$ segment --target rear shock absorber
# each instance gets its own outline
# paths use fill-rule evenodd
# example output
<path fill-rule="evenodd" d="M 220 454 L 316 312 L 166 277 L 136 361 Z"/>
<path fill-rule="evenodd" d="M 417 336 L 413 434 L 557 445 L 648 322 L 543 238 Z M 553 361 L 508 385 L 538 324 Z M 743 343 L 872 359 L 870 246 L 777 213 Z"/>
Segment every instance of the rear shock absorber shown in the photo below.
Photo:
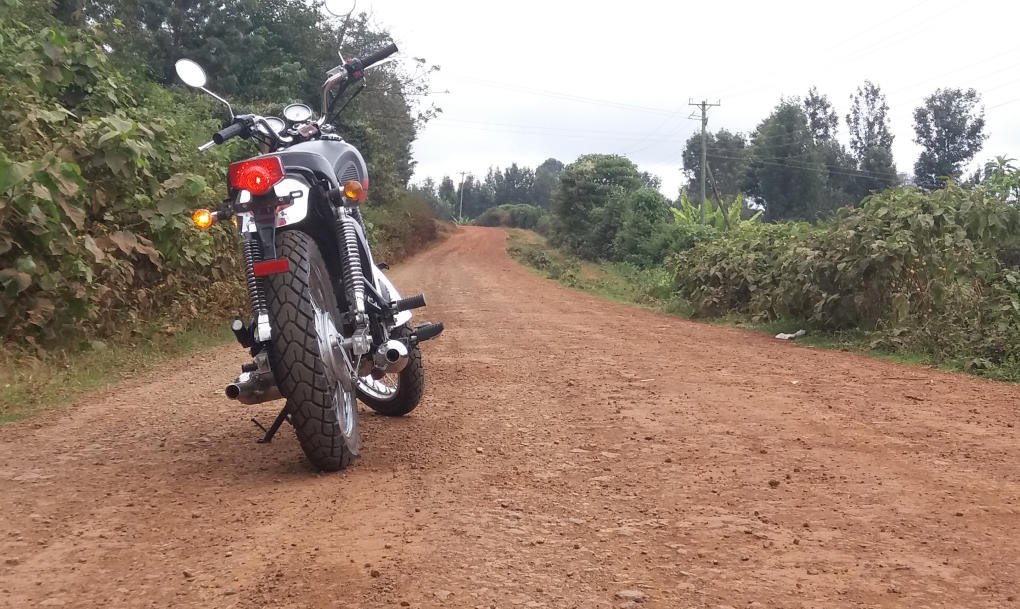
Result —
<path fill-rule="evenodd" d="M 246 269 L 246 281 L 254 318 L 258 320 L 260 315 L 268 312 L 267 297 L 262 279 L 255 276 L 254 271 L 254 265 L 262 260 L 262 250 L 260 242 L 256 239 L 245 239 L 242 246 Z"/>
<path fill-rule="evenodd" d="M 344 287 L 348 297 L 353 305 L 356 314 L 361 315 L 365 313 L 365 301 L 364 278 L 359 249 L 358 238 L 354 224 L 355 220 L 347 215 L 341 215 L 337 220 L 337 230 L 339 243 L 341 250 L 341 270 Z"/>

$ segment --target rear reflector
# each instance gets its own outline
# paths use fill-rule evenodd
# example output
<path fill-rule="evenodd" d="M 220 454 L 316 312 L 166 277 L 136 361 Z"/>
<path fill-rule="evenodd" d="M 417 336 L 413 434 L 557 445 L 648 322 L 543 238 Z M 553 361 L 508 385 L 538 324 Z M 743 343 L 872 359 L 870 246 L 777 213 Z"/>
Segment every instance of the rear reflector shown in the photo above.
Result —
<path fill-rule="evenodd" d="M 269 275 L 287 272 L 289 271 L 289 260 L 285 258 L 255 263 L 253 266 L 253 272 L 256 277 L 261 277 Z"/>

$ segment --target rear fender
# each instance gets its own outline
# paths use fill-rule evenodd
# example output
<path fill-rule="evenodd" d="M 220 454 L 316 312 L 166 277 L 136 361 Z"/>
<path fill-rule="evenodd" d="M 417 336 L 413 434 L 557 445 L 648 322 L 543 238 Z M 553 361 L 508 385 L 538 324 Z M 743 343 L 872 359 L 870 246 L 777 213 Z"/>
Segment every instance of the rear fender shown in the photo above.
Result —
<path fill-rule="evenodd" d="M 298 224 L 308 216 L 310 188 L 303 178 L 289 176 L 274 186 L 274 192 L 279 199 L 291 201 L 279 206 L 276 211 L 276 228 Z M 254 214 L 250 212 L 237 213 L 239 228 L 242 233 L 257 232 Z M 248 204 L 251 200 L 251 193 L 243 190 L 238 193 L 237 204 Z"/>
<path fill-rule="evenodd" d="M 392 302 L 402 298 L 393 284 L 378 267 L 374 267 L 374 274 L 377 291 Z M 394 327 L 398 327 L 407 323 L 411 320 L 412 314 L 410 310 L 404 311 L 397 314 L 394 319 Z"/>

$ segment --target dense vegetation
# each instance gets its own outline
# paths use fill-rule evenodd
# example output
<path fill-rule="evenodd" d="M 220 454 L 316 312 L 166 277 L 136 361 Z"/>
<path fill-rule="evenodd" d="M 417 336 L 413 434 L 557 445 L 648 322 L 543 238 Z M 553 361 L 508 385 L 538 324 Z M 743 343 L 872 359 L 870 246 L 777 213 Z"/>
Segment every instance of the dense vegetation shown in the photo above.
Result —
<path fill-rule="evenodd" d="M 1014 377 L 1020 370 L 1020 212 L 1007 193 L 1020 183 L 1020 172 L 1004 167 L 996 181 L 968 190 L 951 183 L 943 189 L 927 193 L 908 188 L 891 189 L 867 199 L 861 207 L 839 213 L 831 221 L 814 226 L 804 223 L 748 224 L 675 255 L 671 262 L 678 297 L 690 305 L 695 315 L 714 316 L 736 312 L 760 321 L 797 320 L 820 330 L 867 330 L 875 347 L 926 353 L 938 361 L 954 359 L 981 369 L 999 368 L 998 374 Z"/>
<path fill-rule="evenodd" d="M 348 57 L 381 47 L 388 34 L 372 28 L 363 14 L 337 24 L 298 0 L 142 3 L 113 0 L 47 2 L 6 0 L 0 26 L 0 112 L 7 126 L 0 135 L 0 330 L 6 344 L 73 344 L 76 340 L 136 328 L 142 320 L 166 316 L 177 325 L 208 311 L 237 310 L 243 300 L 235 234 L 225 224 L 203 233 L 190 226 L 190 209 L 217 206 L 224 192 L 226 164 L 253 152 L 240 141 L 199 154 L 194 149 L 222 124 L 224 109 L 206 98 L 170 85 L 172 62 L 187 55 L 208 67 L 212 88 L 229 96 L 235 107 L 274 112 L 287 102 L 303 100 L 318 108 L 314 98 L 323 72 L 334 64 L 337 47 Z M 365 153 L 374 182 L 365 216 L 384 260 L 435 236 L 430 207 L 404 189 L 413 167 L 409 149 L 417 128 L 434 110 L 415 111 L 407 99 L 426 90 L 422 72 L 410 74 L 390 65 L 372 74 L 371 87 L 342 116 L 337 127 Z"/>
<path fill-rule="evenodd" d="M 540 208 L 526 204 L 519 204 L 513 205 L 506 204 L 490 208 L 484 211 L 475 221 L 476 225 L 493 227 L 499 226 L 528 229 L 536 229 L 544 233 L 544 227 L 538 226 L 545 216 L 545 211 Z"/>
<path fill-rule="evenodd" d="M 642 187 L 641 172 L 626 158 L 608 155 L 585 155 L 563 169 L 553 200 L 549 225 L 549 242 L 576 259 L 618 263 L 617 275 L 642 283 L 646 295 L 668 300 L 667 307 L 697 317 L 738 317 L 756 322 L 790 322 L 817 332 L 854 335 L 856 345 L 885 351 L 919 353 L 936 362 L 949 362 L 991 376 L 1020 381 L 1020 171 L 1003 159 L 987 168 L 979 184 L 958 185 L 950 180 L 934 191 L 900 186 L 866 197 L 857 207 L 840 207 L 828 220 L 816 222 L 762 222 L 761 211 L 750 216 L 741 197 L 706 202 L 706 223 L 701 222 L 701 210 L 684 195 L 671 205 L 659 192 Z M 514 255 L 568 285 L 587 285 L 593 282 L 580 277 L 570 257 L 549 253 L 534 243 L 514 245 Z M 668 272 L 669 293 L 664 297 L 663 272 Z"/>

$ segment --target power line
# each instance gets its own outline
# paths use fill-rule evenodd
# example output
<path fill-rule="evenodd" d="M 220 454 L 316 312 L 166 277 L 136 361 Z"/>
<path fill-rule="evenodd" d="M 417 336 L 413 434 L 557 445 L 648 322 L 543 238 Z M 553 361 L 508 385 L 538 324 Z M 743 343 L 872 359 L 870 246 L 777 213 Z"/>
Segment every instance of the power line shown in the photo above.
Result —
<path fill-rule="evenodd" d="M 553 130 L 553 128 L 531 127 L 520 126 L 520 127 L 481 124 L 457 124 L 446 123 L 446 127 L 471 131 L 538 136 L 547 136 L 609 140 L 614 140 L 626 143 L 640 141 L 644 136 L 637 134 L 628 135 L 623 133 L 618 134 L 593 132 L 582 130 Z M 670 139 L 665 135 L 654 138 L 658 141 L 664 141 Z M 443 124 L 443 120 L 438 120 L 437 124 Z"/>
<path fill-rule="evenodd" d="M 652 107 L 578 95 L 535 88 L 488 80 L 470 76 L 453 74 L 452 77 L 484 86 L 508 90 L 525 92 L 530 94 L 591 104 L 652 113 L 670 115 L 675 112 L 668 109 Z"/>
<path fill-rule="evenodd" d="M 1007 105 L 1020 101 L 1020 97 L 1018 97 L 1001 103 L 986 107 L 985 109 L 988 110 L 1001 107 Z"/>
<path fill-rule="evenodd" d="M 962 1 L 950 5 L 940 12 L 929 16 L 921 21 L 913 23 L 906 28 L 897 31 L 887 36 L 885 42 L 863 47 L 850 52 L 841 54 L 828 60 L 830 65 L 840 65 L 850 61 L 858 61 L 863 56 L 869 55 L 891 44 L 897 44 L 925 32 L 920 26 L 938 18 L 956 8 Z M 773 84 L 764 84 L 752 88 L 723 93 L 727 98 L 743 97 L 753 93 L 772 88 Z M 881 23 L 863 30 L 862 34 L 873 30 L 913 10 L 927 2 L 926 0 L 914 5 Z M 900 35 L 917 28 L 914 32 L 904 37 Z M 843 42 L 854 39 L 856 35 Z"/>
<path fill-rule="evenodd" d="M 1007 55 L 1012 55 L 1016 53 L 1017 48 L 1011 48 L 998 54 L 983 58 L 981 61 L 969 63 L 956 69 L 941 73 L 935 76 L 921 80 L 905 86 L 895 88 L 883 93 L 888 96 L 892 95 L 938 80 L 944 80 L 946 76 L 969 70 L 976 66 L 1001 57 Z M 992 71 L 971 79 L 971 81 L 983 79 L 1020 66 L 1020 62 Z"/>
<path fill-rule="evenodd" d="M 819 167 L 824 168 L 829 173 L 848 177 L 865 178 L 869 178 L 894 183 L 898 182 L 898 177 L 891 177 L 893 174 L 879 174 L 835 166 L 833 166 L 821 163 L 817 166 L 804 165 L 789 161 L 783 162 L 778 162 L 774 156 L 772 161 L 759 157 L 739 157 L 717 154 L 708 154 L 709 158 L 736 160 L 746 161 L 752 163 L 759 163 L 767 165 L 792 168 L 808 171 L 818 171 Z"/>
<path fill-rule="evenodd" d="M 559 127 L 547 125 L 533 125 L 514 123 L 504 123 L 492 121 L 484 121 L 443 117 L 444 121 L 478 125 L 525 129 L 534 129 L 548 131 L 581 132 L 586 133 L 625 136 L 629 139 L 640 139 L 646 137 L 631 131 L 614 131 L 583 128 L 563 127 Z"/>

